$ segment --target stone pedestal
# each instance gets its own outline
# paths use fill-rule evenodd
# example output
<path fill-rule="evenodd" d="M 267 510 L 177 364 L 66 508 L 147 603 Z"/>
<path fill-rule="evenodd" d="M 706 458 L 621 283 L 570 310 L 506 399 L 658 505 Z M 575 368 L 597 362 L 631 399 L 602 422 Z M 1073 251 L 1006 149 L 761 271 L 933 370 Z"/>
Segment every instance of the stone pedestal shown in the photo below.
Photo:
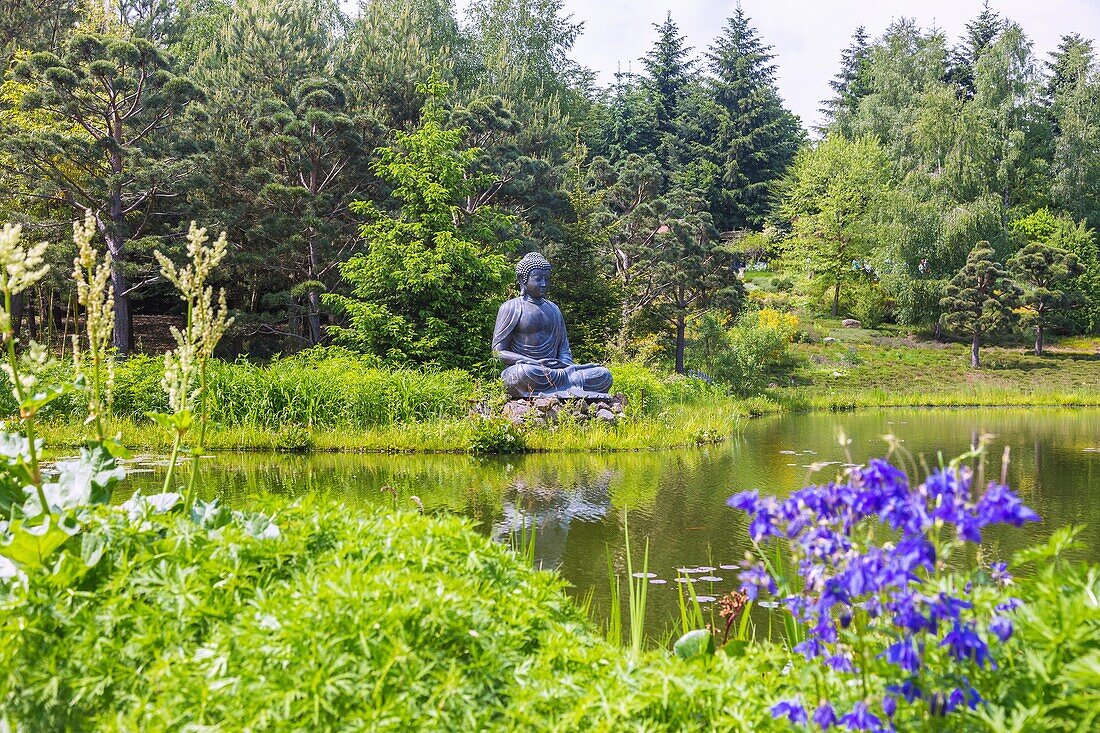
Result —
<path fill-rule="evenodd" d="M 620 393 L 612 396 L 600 398 L 566 398 L 547 396 L 513 400 L 505 404 L 502 412 L 503 416 L 515 425 L 527 425 L 537 427 L 544 427 L 556 424 L 567 414 L 574 422 L 582 424 L 593 422 L 613 425 L 625 418 L 626 396 Z"/>

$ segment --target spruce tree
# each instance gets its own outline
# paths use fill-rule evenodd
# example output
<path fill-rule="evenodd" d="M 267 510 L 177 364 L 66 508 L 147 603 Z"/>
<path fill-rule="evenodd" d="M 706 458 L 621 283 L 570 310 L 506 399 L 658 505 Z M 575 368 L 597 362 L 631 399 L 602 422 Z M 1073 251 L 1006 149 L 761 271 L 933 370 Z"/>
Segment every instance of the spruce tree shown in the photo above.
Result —
<path fill-rule="evenodd" d="M 946 295 L 940 302 L 943 313 L 941 319 L 945 328 L 971 340 L 970 364 L 972 368 L 980 368 L 979 348 L 984 337 L 1001 329 L 1010 323 L 1012 310 L 1018 302 L 1019 289 L 1011 280 L 1005 267 L 994 260 L 995 254 L 988 242 L 982 241 L 976 244 L 969 254 L 966 263 L 947 285 Z"/>
<path fill-rule="evenodd" d="M 851 44 L 841 52 L 841 69 L 829 83 L 834 93 L 833 98 L 824 101 L 819 111 L 823 114 L 825 122 L 821 130 L 832 128 L 847 136 L 851 134 L 851 119 L 857 110 L 860 99 L 871 91 L 866 78 L 871 49 L 868 35 L 864 26 L 859 26 L 853 35 Z"/>
<path fill-rule="evenodd" d="M 669 12 L 664 23 L 653 25 L 659 35 L 656 43 L 641 60 L 645 70 L 644 84 L 655 97 L 656 121 L 659 134 L 671 134 L 675 132 L 674 121 L 679 111 L 680 103 L 692 78 L 694 62 L 688 57 L 692 49 L 688 45 Z"/>
<path fill-rule="evenodd" d="M 990 9 L 988 0 L 985 0 L 982 10 L 974 20 L 966 24 L 964 37 L 952 52 L 951 64 L 944 79 L 954 86 L 959 96 L 968 99 L 973 97 L 976 89 L 975 76 L 978 61 L 985 52 L 1008 27 L 1008 23 L 997 12 Z"/>
<path fill-rule="evenodd" d="M 710 209 L 716 224 L 721 231 L 759 225 L 770 208 L 770 186 L 784 174 L 804 138 L 798 118 L 783 107 L 775 81 L 776 66 L 770 46 L 764 44 L 739 5 L 733 16 L 729 18 L 720 36 L 710 47 L 706 55 L 710 71 L 709 85 L 717 106 L 717 118 L 712 121 L 707 145 L 710 158 L 717 167 L 718 185 L 713 188 Z"/>

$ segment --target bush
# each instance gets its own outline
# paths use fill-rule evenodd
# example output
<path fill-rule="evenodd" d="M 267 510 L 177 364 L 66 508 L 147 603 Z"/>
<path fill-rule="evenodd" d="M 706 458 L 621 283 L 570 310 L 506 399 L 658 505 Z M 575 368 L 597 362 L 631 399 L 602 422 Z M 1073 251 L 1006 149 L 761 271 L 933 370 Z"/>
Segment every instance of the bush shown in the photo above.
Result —
<path fill-rule="evenodd" d="M 526 452 L 527 446 L 523 433 L 506 419 L 501 418 L 479 419 L 475 424 L 474 432 L 469 451 L 476 454 L 505 454 Z"/>
<path fill-rule="evenodd" d="M 716 394 L 715 389 L 703 380 L 676 374 L 665 374 L 636 363 L 619 363 L 610 365 L 613 377 L 613 391 L 625 394 L 627 398 L 627 413 L 633 416 L 645 414 L 655 415 L 670 406 L 700 400 Z"/>
<path fill-rule="evenodd" d="M 182 516 L 159 515 L 131 524 L 121 512 L 99 514 L 106 552 L 73 593 L 45 570 L 29 571 L 26 583 L 0 587 L 0 728 L 24 731 L 219 730 L 701 730 L 785 730 L 787 725 L 770 719 L 765 705 L 771 696 L 792 692 L 797 680 L 781 671 L 789 656 L 768 643 L 739 658 L 718 655 L 707 662 L 683 663 L 663 651 L 635 658 L 604 642 L 564 591 L 557 575 L 532 570 L 504 547 L 474 533 L 462 519 L 364 513 L 337 503 L 272 506 L 280 532 L 256 537 L 233 524 L 208 532 Z"/>
<path fill-rule="evenodd" d="M 877 328 L 891 316 L 891 304 L 882 287 L 876 284 L 871 284 L 861 288 L 857 291 L 852 309 L 852 315 L 859 320 L 864 328 L 872 329 Z"/>
<path fill-rule="evenodd" d="M 714 378 L 739 394 L 750 394 L 764 388 L 773 377 L 775 371 L 789 360 L 789 346 L 798 329 L 798 320 L 796 316 L 769 309 L 745 312 L 726 334 L 726 347 L 716 354 L 712 369 Z"/>

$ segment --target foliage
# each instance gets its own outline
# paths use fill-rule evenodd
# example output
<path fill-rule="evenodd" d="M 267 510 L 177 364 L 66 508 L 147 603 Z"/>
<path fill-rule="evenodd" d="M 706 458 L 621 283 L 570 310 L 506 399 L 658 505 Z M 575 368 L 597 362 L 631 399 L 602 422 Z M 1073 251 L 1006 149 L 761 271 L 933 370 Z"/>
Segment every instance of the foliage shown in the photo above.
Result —
<path fill-rule="evenodd" d="M 377 730 L 405 729 L 428 709 L 441 730 L 467 725 L 480 730 L 585 730 L 659 724 L 671 730 L 705 721 L 721 727 L 781 730 L 749 688 L 762 683 L 780 692 L 788 684 L 779 673 L 785 654 L 768 646 L 751 656 L 714 658 L 712 675 L 660 652 L 629 659 L 599 638 L 553 574 L 533 570 L 504 547 L 476 534 L 459 519 L 364 512 L 333 503 L 279 504 L 267 504 L 279 518 L 278 533 L 250 531 L 247 522 L 234 522 L 212 533 L 177 515 L 98 512 L 95 523 L 106 539 L 101 558 L 74 595 L 45 571 L 29 571 L 25 583 L 4 586 L 0 625 L 0 699 L 7 722 L 28 730 L 165 730 L 182 725 L 332 729 L 354 724 Z M 370 695 L 353 681 L 373 679 Z M 594 704 L 600 696 L 619 702 L 610 706 Z M 130 633 L 105 633 L 105 629 L 131 629 Z"/>
<path fill-rule="evenodd" d="M 1015 617 L 1014 654 L 995 674 L 988 677 L 986 697 L 994 703 L 967 714 L 969 726 L 978 731 L 1001 732 L 1026 730 L 1035 732 L 1086 730 L 1095 727 L 1100 713 L 1096 690 L 1097 673 L 1100 660 L 1100 612 L 1098 575 L 1095 567 L 1070 561 L 1067 556 L 1080 544 L 1075 537 L 1080 528 L 1067 527 L 1057 530 L 1046 545 L 1023 551 L 1014 558 L 1014 565 L 1029 568 L 1035 575 L 1020 583 L 1015 592 L 1023 602 Z"/>
<path fill-rule="evenodd" d="M 860 321 L 864 328 L 876 329 L 890 317 L 891 304 L 883 288 L 877 283 L 867 283 L 857 289 L 852 309 L 852 316 Z"/>
<path fill-rule="evenodd" d="M 504 256 L 503 235 L 511 224 L 510 219 L 487 205 L 467 210 L 460 205 L 477 184 L 479 175 L 469 170 L 478 151 L 461 147 L 462 130 L 444 127 L 440 83 L 436 79 L 426 89 L 431 101 L 423 112 L 421 126 L 413 133 L 397 133 L 394 146 L 381 150 L 376 173 L 394 186 L 393 194 L 402 206 L 396 215 L 387 215 L 368 202 L 361 202 L 356 209 L 372 219 L 361 230 L 368 252 L 354 256 L 340 267 L 343 277 L 352 287 L 352 296 L 328 294 L 324 301 L 348 318 L 351 325 L 330 329 L 335 343 L 379 356 L 394 364 L 435 364 L 445 367 L 473 367 L 484 362 L 496 308 L 511 277 Z"/>
<path fill-rule="evenodd" d="M 172 72 L 171 61 L 154 42 L 111 26 L 101 31 L 93 27 L 69 36 L 61 56 L 48 51 L 35 52 L 18 63 L 12 75 L 33 88 L 21 97 L 22 109 L 44 112 L 63 125 L 44 128 L 20 126 L 17 120 L 2 137 L 5 153 L 17 161 L 18 195 L 52 202 L 57 206 L 94 215 L 112 259 L 111 279 L 115 292 L 114 346 L 125 354 L 131 347 L 128 272 L 124 269 L 128 244 L 154 214 L 158 200 L 178 185 L 187 171 L 186 156 L 170 155 L 171 146 L 156 146 L 152 139 L 201 94 L 188 77 Z"/>
<path fill-rule="evenodd" d="M 741 315 L 730 329 L 724 330 L 715 322 L 709 323 L 710 331 L 700 329 L 700 336 L 710 335 L 710 344 L 705 344 L 706 339 L 702 339 L 698 349 L 703 368 L 719 383 L 740 396 L 757 394 L 777 377 L 777 370 L 789 361 L 788 348 L 797 330 L 798 320 L 796 316 L 765 308 L 760 310 L 747 311 Z"/>
<path fill-rule="evenodd" d="M 481 419 L 476 423 L 469 451 L 475 454 L 502 454 L 521 453 L 527 451 L 527 446 L 524 434 L 513 425 L 509 420 L 502 418 Z"/>
<path fill-rule="evenodd" d="M 839 135 L 832 135 L 814 147 L 803 150 L 796 159 L 783 185 L 783 203 L 779 210 L 791 224 L 791 236 L 787 246 L 787 258 L 810 279 L 815 280 L 832 290 L 832 315 L 838 315 L 842 287 L 867 277 L 872 233 L 870 216 L 881 194 L 888 163 L 877 141 L 868 137 L 850 141 Z"/>
<path fill-rule="evenodd" d="M 1061 311 L 1080 304 L 1074 293 L 1069 293 L 1062 289 L 1064 281 L 1080 276 L 1084 270 L 1076 255 L 1065 250 L 1036 242 L 1032 242 L 1017 252 L 1008 262 L 1009 267 L 1024 285 L 1022 304 L 1027 314 L 1021 321 L 1024 326 L 1033 326 L 1035 333 L 1035 352 L 1037 356 L 1043 355 L 1045 331 Z"/>

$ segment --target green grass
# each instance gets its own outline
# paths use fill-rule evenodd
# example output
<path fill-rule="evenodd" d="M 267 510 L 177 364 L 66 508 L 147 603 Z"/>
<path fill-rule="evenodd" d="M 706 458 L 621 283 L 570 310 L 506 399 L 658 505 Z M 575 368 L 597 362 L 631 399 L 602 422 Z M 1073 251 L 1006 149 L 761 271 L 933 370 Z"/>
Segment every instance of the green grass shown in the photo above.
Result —
<path fill-rule="evenodd" d="M 477 436 L 477 418 L 465 417 L 421 422 L 399 423 L 363 428 L 348 425 L 310 428 L 291 424 L 280 428 L 251 425 L 217 425 L 207 433 L 207 451 L 249 451 L 442 452 L 467 452 Z M 614 426 L 562 424 L 554 428 L 524 429 L 527 449 L 531 451 L 619 451 L 648 450 L 720 442 L 739 431 L 748 414 L 734 399 L 719 398 L 707 403 L 691 403 L 669 406 L 656 414 L 634 417 Z M 120 433 L 122 443 L 136 450 L 165 452 L 171 445 L 169 434 L 144 421 L 113 419 L 109 426 L 110 433 Z M 81 423 L 54 420 L 41 423 L 38 433 L 54 448 L 73 448 L 84 444 L 88 437 L 88 428 Z"/>
<path fill-rule="evenodd" d="M 845 409 L 896 406 L 1100 406 L 1100 357 L 1091 352 L 1058 349 L 1039 358 L 1021 348 L 991 347 L 982 348 L 982 368 L 974 371 L 968 364 L 969 347 L 961 344 L 938 344 L 837 328 L 829 333 L 844 340 L 829 344 L 798 344 L 795 348 L 800 362 L 791 375 L 792 385 L 772 390 L 768 395 L 789 409 Z"/>

